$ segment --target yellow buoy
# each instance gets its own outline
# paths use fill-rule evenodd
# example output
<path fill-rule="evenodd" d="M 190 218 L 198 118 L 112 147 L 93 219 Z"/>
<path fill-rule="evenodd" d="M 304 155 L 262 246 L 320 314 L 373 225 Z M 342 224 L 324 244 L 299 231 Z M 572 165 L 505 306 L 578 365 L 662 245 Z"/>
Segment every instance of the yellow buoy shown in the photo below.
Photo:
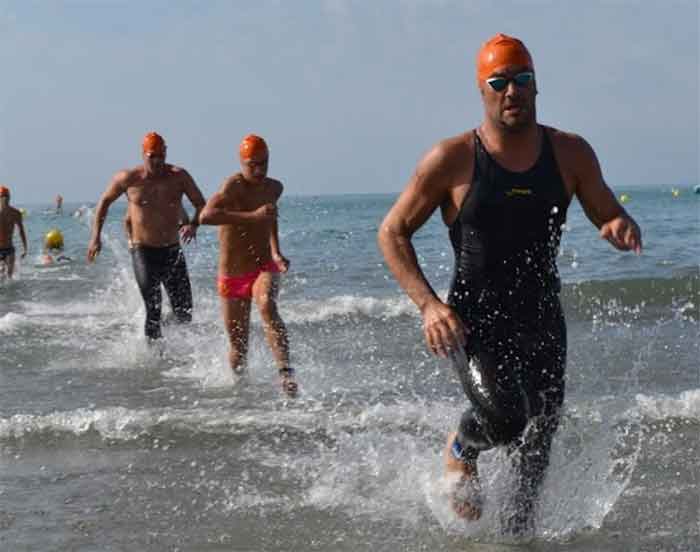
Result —
<path fill-rule="evenodd" d="M 59 229 L 50 229 L 45 236 L 45 247 L 48 249 L 62 249 L 64 244 L 63 236 Z"/>
<path fill-rule="evenodd" d="M 27 211 L 26 209 L 22 207 L 23 208 L 19 208 L 19 212 L 21 213 L 22 217 L 25 217 L 27 215 Z"/>
<path fill-rule="evenodd" d="M 673 197 L 679 197 L 680 193 L 680 190 L 675 188 L 671 190 Z"/>
<path fill-rule="evenodd" d="M 624 193 L 619 196 L 619 199 L 621 203 L 625 203 L 629 201 L 630 199 L 629 195 Z"/>

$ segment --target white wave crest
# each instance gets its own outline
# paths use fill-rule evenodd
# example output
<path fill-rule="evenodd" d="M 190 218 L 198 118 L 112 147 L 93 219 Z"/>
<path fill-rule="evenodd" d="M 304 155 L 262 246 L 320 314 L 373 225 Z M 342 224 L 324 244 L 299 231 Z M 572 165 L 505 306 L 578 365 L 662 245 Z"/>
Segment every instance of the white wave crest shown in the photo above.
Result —
<path fill-rule="evenodd" d="M 656 420 L 660 420 L 673 417 L 679 417 L 700 420 L 700 389 L 694 389 L 681 392 L 677 397 L 661 396 L 649 396 L 642 394 L 636 394 L 636 401 L 642 415 Z"/>
<path fill-rule="evenodd" d="M 23 325 L 28 323 L 27 317 L 21 314 L 10 312 L 0 318 L 0 333 L 8 333 L 15 330 Z"/>
<path fill-rule="evenodd" d="M 322 322 L 335 317 L 364 316 L 382 319 L 395 318 L 403 315 L 418 316 L 418 311 L 408 297 L 403 296 L 383 298 L 367 297 L 351 295 L 339 295 L 327 299 L 311 301 L 306 300 L 289 302 L 280 301 L 280 306 L 284 319 L 295 323 L 309 322 Z"/>

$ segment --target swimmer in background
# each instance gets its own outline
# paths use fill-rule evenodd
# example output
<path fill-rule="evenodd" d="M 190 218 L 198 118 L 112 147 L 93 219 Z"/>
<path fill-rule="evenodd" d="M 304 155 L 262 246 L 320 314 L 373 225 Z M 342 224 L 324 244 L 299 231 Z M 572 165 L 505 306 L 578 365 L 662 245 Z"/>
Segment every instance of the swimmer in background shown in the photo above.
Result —
<path fill-rule="evenodd" d="M 149 342 L 161 338 L 162 284 L 165 288 L 178 323 L 189 323 L 192 318 L 192 292 L 184 254 L 180 246 L 180 238 L 186 241 L 196 233 L 198 215 L 205 202 L 203 195 L 188 172 L 182 168 L 166 162 L 167 147 L 163 138 L 155 132 L 149 132 L 144 138 L 142 144 L 142 165 L 116 173 L 96 206 L 92 235 L 88 247 L 87 260 L 93 262 L 101 249 L 101 231 L 110 205 L 122 195 L 126 195 L 128 202 L 128 219 L 127 232 L 133 233 L 131 252 L 135 277 L 141 293 L 146 312 L 144 332 Z M 183 195 L 196 207 L 192 222 L 185 227 L 180 227 Z"/>
<path fill-rule="evenodd" d="M 63 214 L 63 197 L 59 194 L 58 194 L 55 199 L 55 213 L 60 215 Z"/>
<path fill-rule="evenodd" d="M 71 258 L 63 254 L 64 244 L 63 234 L 58 229 L 53 229 L 46 233 L 44 240 L 44 252 L 41 259 L 41 263 L 44 265 L 48 265 L 59 262 L 72 262 Z"/>
<path fill-rule="evenodd" d="M 79 219 L 83 217 L 86 213 L 87 211 L 87 207 L 85 206 L 81 206 L 74 211 L 72 215 L 75 218 Z"/>
<path fill-rule="evenodd" d="M 6 274 L 8 278 L 12 278 L 15 267 L 15 248 L 13 244 L 14 227 L 18 227 L 23 247 L 21 258 L 25 258 L 27 253 L 27 241 L 22 219 L 22 213 L 17 209 L 10 205 L 10 190 L 4 186 L 0 186 L 0 276 Z"/>
<path fill-rule="evenodd" d="M 277 203 L 283 191 L 281 182 L 267 177 L 269 154 L 267 145 L 261 137 L 251 134 L 244 138 L 239 147 L 241 171 L 226 178 L 220 190 L 211 197 L 202 211 L 199 219 L 202 224 L 219 226 L 220 257 L 217 287 L 221 300 L 223 318 L 230 345 L 229 362 L 234 374 L 244 371 L 248 346 L 251 303 L 254 299 L 260 313 L 266 337 L 277 363 L 282 391 L 293 397 L 299 392 L 294 372 L 290 365 L 288 336 L 286 327 L 277 310 L 277 297 L 279 289 L 279 273 L 287 272 L 290 262 L 280 253 L 277 220 Z"/>

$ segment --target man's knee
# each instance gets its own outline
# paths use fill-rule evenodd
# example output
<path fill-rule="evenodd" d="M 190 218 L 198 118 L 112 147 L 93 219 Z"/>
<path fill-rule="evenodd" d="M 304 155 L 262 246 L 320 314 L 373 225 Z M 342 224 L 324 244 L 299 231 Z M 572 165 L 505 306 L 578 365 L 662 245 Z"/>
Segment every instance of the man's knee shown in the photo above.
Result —
<path fill-rule="evenodd" d="M 267 325 L 276 323 L 278 321 L 279 317 L 276 304 L 268 295 L 266 297 L 258 301 L 257 302 L 258 309 L 263 322 Z"/>
<path fill-rule="evenodd" d="M 508 411 L 504 409 L 500 411 L 480 412 L 478 418 L 470 411 L 465 412 L 460 423 L 460 436 L 464 436 L 465 442 L 480 450 L 484 450 L 492 447 L 510 444 L 521 436 L 527 426 L 528 421 L 525 412 Z"/>

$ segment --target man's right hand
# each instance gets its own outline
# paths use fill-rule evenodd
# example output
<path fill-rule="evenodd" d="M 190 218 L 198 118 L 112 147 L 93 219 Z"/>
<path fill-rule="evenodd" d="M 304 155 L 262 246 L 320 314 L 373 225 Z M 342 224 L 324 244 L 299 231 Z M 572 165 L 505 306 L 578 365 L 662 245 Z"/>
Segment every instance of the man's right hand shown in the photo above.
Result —
<path fill-rule="evenodd" d="M 87 262 L 93 262 L 101 250 L 101 241 L 99 238 L 95 238 L 90 241 L 88 248 L 87 255 Z"/>
<path fill-rule="evenodd" d="M 428 346 L 433 353 L 443 358 L 448 358 L 451 351 L 458 347 L 465 347 L 467 340 L 467 335 L 468 331 L 451 307 L 436 299 L 426 305 L 422 310 L 425 337 Z"/>
<path fill-rule="evenodd" d="M 271 220 L 275 218 L 277 214 L 277 209 L 275 205 L 270 203 L 263 205 L 252 212 L 253 219 L 257 221 L 266 221 Z"/>

